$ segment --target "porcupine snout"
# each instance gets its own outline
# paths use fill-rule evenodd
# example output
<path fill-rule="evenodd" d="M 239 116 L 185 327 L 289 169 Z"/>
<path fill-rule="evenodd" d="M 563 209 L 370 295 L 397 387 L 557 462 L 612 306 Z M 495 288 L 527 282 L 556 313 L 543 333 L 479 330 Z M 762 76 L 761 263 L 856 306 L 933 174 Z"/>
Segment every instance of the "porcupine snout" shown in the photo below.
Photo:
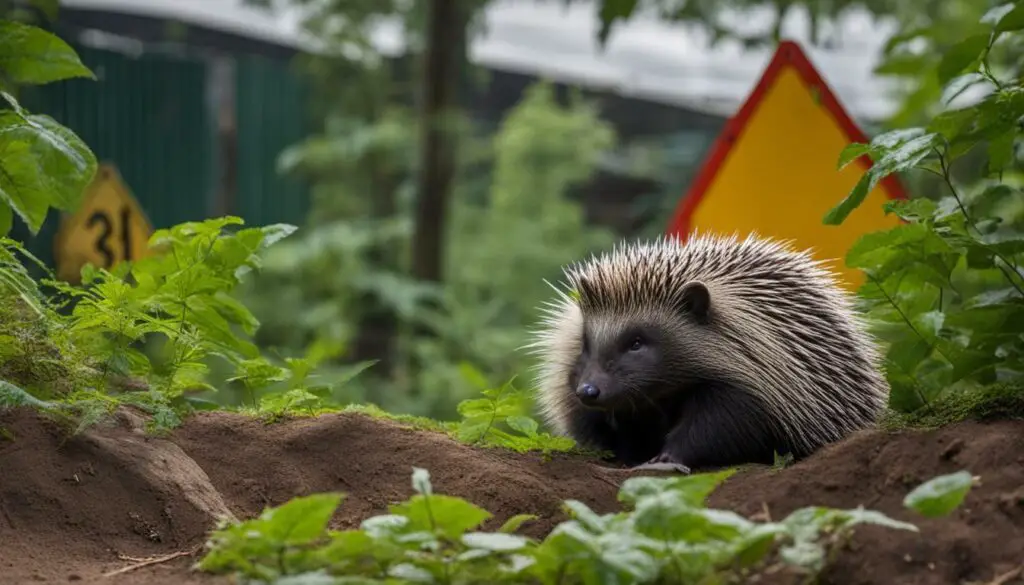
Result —
<path fill-rule="evenodd" d="M 600 389 L 596 386 L 588 382 L 585 382 L 576 387 L 575 393 L 577 397 L 585 404 L 593 403 L 600 397 Z"/>
<path fill-rule="evenodd" d="M 588 360 L 583 363 L 573 391 L 582 405 L 591 408 L 602 408 L 607 407 L 609 402 L 616 396 L 615 380 L 607 371 L 593 360 Z"/>

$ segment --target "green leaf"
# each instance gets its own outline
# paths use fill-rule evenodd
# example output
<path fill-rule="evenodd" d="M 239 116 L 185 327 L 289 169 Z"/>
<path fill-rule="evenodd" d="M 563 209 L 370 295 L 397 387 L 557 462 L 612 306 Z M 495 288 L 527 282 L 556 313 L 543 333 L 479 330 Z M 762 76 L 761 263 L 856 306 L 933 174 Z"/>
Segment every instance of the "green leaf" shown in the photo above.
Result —
<path fill-rule="evenodd" d="M 592 510 L 585 504 L 577 500 L 570 499 L 563 502 L 563 506 L 570 515 L 577 520 L 580 524 L 588 529 L 596 532 L 600 532 L 605 530 L 608 524 L 608 519 L 599 515 Z"/>
<path fill-rule="evenodd" d="M 953 78 L 958 75 L 972 64 L 978 61 L 988 45 L 989 34 L 985 33 L 970 36 L 959 41 L 947 50 L 939 64 L 937 72 L 940 84 L 945 85 Z"/>
<path fill-rule="evenodd" d="M 0 20 L 0 69 L 13 82 L 19 84 L 44 84 L 65 79 L 80 77 L 95 79 L 93 73 L 82 64 L 74 50 L 60 38 L 40 28 L 9 20 Z"/>
<path fill-rule="evenodd" d="M 519 514 L 510 518 L 503 524 L 499 530 L 502 533 L 514 533 L 525 523 L 529 521 L 536 520 L 538 516 L 530 514 Z"/>
<path fill-rule="evenodd" d="M 975 107 L 947 110 L 936 115 L 927 127 L 928 131 L 942 135 L 948 141 L 952 141 L 961 135 L 963 131 L 971 126 L 978 114 Z"/>
<path fill-rule="evenodd" d="M 498 533 L 470 532 L 461 537 L 462 543 L 469 547 L 498 552 L 511 552 L 524 548 L 529 542 L 526 538 L 512 534 Z"/>
<path fill-rule="evenodd" d="M 94 177 L 97 167 L 95 156 L 75 134 L 46 115 L 25 115 L 15 111 L 1 111 L 0 116 L 0 199 L 22 218 L 33 235 L 38 233 L 45 219 L 50 206 L 69 211 L 77 207 L 85 189 Z"/>
<path fill-rule="evenodd" d="M 260 517 L 265 526 L 265 536 L 275 542 L 287 545 L 300 545 L 308 543 L 323 536 L 330 519 L 344 497 L 343 493 L 321 493 L 295 498 L 278 507 L 265 510 Z"/>
<path fill-rule="evenodd" d="M 505 422 L 510 427 L 526 436 L 531 437 L 536 436 L 539 426 L 537 422 L 532 418 L 520 415 L 508 417 Z"/>
<path fill-rule="evenodd" d="M 735 473 L 736 469 L 727 469 L 722 471 L 711 473 L 704 473 L 675 477 L 653 477 L 649 476 L 631 477 L 625 480 L 620 489 L 618 496 L 619 501 L 626 503 L 636 503 L 642 498 L 669 491 L 679 492 L 685 505 L 698 507 L 704 505 L 707 498 L 719 485 Z"/>
<path fill-rule="evenodd" d="M 989 138 L 987 150 L 988 158 L 988 172 L 992 174 L 996 174 L 1001 172 L 1010 165 L 1014 158 L 1014 146 L 1017 135 L 1016 129 L 1012 128 L 1001 132 Z"/>
<path fill-rule="evenodd" d="M 840 225 L 856 208 L 860 206 L 879 181 L 891 174 L 912 169 L 933 152 L 942 139 L 937 133 L 927 133 L 918 127 L 904 130 L 897 130 L 877 136 L 870 144 L 870 151 L 876 159 L 871 167 L 861 178 L 848 195 L 824 216 L 823 223 L 827 225 Z"/>
<path fill-rule="evenodd" d="M 1002 33 L 1024 29 L 1024 5 L 1018 3 L 1014 8 L 1002 16 L 998 21 L 994 29 L 996 33 Z"/>
<path fill-rule="evenodd" d="M 946 516 L 960 506 L 973 484 L 973 477 L 968 471 L 963 470 L 955 473 L 936 477 L 920 485 L 906 495 L 904 502 L 904 506 L 930 518 L 935 518 Z"/>
<path fill-rule="evenodd" d="M 467 531 L 476 527 L 492 516 L 489 512 L 460 498 L 437 494 L 426 496 L 418 494 L 405 503 L 390 506 L 391 514 L 406 516 L 409 520 L 409 529 L 416 530 L 438 532 L 451 539 L 457 539 Z"/>
<path fill-rule="evenodd" d="M 869 144 L 857 143 L 852 143 L 847 145 L 840 154 L 837 166 L 837 170 L 841 170 L 844 168 L 851 162 L 862 156 L 871 152 L 871 148 Z"/>

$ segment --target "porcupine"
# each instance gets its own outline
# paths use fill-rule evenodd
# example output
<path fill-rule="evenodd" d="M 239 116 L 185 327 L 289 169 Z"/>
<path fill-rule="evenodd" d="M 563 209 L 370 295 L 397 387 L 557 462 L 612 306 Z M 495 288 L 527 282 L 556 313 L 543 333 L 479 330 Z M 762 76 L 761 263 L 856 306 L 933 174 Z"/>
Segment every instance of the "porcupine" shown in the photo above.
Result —
<path fill-rule="evenodd" d="M 694 234 L 684 242 L 672 237 L 618 245 L 612 250 L 566 268 L 567 286 L 554 287 L 559 296 L 543 305 L 540 324 L 527 348 L 539 357 L 537 384 L 543 416 L 557 433 L 572 436 L 580 445 L 612 452 L 619 461 L 631 467 L 673 469 L 686 473 L 697 468 L 773 462 L 776 454 L 803 458 L 824 445 L 874 423 L 886 403 L 889 388 L 880 368 L 880 355 L 847 293 L 838 287 L 835 275 L 807 251 L 795 251 L 790 242 L 752 235 L 745 239 Z"/>

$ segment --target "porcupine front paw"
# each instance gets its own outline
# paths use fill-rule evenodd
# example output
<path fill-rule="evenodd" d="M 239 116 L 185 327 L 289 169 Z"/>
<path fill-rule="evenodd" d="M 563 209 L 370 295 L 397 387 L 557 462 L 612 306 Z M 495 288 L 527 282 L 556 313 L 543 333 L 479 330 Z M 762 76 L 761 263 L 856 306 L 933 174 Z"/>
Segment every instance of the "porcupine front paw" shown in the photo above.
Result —
<path fill-rule="evenodd" d="M 656 471 L 675 471 L 684 475 L 691 475 L 691 468 L 678 461 L 670 453 L 662 453 L 643 464 L 638 465 L 632 468 L 634 470 L 643 471 L 647 470 Z"/>

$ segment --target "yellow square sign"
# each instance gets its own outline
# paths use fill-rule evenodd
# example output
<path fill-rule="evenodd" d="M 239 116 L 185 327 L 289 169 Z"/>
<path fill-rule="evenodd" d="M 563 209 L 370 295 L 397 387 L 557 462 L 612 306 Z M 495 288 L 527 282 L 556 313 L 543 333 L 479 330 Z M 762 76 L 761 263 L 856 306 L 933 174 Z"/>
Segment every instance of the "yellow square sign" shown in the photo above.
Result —
<path fill-rule="evenodd" d="M 109 269 L 120 262 L 140 259 L 150 254 L 148 244 L 153 228 L 141 207 L 133 196 L 113 164 L 102 164 L 98 169 L 95 178 L 88 188 L 77 212 L 63 217 L 54 242 L 54 254 L 58 278 L 73 283 L 80 283 L 82 268 L 87 264 Z"/>

